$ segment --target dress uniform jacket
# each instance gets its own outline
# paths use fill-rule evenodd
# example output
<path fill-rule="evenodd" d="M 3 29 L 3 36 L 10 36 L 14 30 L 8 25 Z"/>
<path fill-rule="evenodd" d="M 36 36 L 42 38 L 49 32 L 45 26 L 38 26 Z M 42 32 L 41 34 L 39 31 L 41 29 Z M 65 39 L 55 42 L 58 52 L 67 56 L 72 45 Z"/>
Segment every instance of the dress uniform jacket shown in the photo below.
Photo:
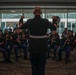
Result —
<path fill-rule="evenodd" d="M 37 15 L 36 14 L 35 18 L 31 19 L 28 19 L 26 23 L 25 21 L 25 24 L 22 25 L 21 28 L 24 29 L 28 28 L 30 32 L 30 35 L 35 36 L 42 36 L 46 35 L 47 29 L 48 28 L 50 28 L 52 30 L 56 30 L 56 28 L 50 23 L 52 22 L 50 22 L 46 19 L 41 18 L 41 16 Z M 40 53 L 48 51 L 47 50 L 47 38 L 31 38 L 30 36 L 29 41 L 29 52 L 36 53 Z"/>

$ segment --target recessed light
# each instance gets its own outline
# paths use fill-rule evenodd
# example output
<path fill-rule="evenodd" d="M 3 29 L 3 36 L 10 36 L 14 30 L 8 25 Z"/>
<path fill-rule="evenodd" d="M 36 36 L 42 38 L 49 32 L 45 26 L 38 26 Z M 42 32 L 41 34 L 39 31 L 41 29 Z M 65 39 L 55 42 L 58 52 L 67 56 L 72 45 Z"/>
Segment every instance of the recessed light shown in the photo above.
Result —
<path fill-rule="evenodd" d="M 15 10 L 11 10 L 11 12 L 17 12 Z"/>

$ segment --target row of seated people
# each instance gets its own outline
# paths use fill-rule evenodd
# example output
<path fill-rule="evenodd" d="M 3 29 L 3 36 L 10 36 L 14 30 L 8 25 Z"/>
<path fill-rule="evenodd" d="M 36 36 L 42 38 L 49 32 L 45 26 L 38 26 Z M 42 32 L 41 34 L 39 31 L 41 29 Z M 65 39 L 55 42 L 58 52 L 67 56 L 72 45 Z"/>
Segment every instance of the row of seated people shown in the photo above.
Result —
<path fill-rule="evenodd" d="M 64 50 L 65 52 L 65 63 L 67 64 L 69 61 L 71 51 L 73 51 L 75 49 L 76 45 L 76 34 L 74 35 L 73 36 L 73 31 L 69 30 L 65 30 L 62 34 L 62 38 L 60 40 L 59 34 L 55 31 L 53 31 L 48 40 L 48 59 L 50 56 L 50 51 L 52 48 L 53 52 L 53 59 L 56 60 L 61 61 L 62 59 L 62 55 Z"/>
<path fill-rule="evenodd" d="M 19 49 L 23 49 L 23 55 L 24 59 L 27 59 L 27 47 L 28 43 L 27 45 L 28 41 L 28 40 L 24 32 L 17 28 L 15 28 L 13 32 L 10 30 L 9 33 L 7 29 L 4 30 L 4 33 L 2 33 L 1 29 L 0 32 L 0 51 L 3 55 L 4 60 L 2 61 L 5 62 L 11 62 L 10 57 L 11 59 L 11 53 L 13 49 L 14 51 L 15 57 L 15 61 L 18 61 L 19 59 L 18 54 L 19 56 L 18 52 L 19 54 Z"/>
<path fill-rule="evenodd" d="M 19 49 L 23 49 L 24 59 L 27 59 L 28 49 L 27 50 L 28 45 L 28 41 L 29 37 L 28 38 L 29 35 L 27 31 L 27 33 L 23 33 L 25 32 L 17 28 L 12 32 L 12 31 L 7 32 L 9 31 L 5 29 L 4 33 L 2 33 L 1 29 L 0 32 L 0 52 L 4 53 L 3 54 L 4 60 L 3 62 L 11 62 L 11 60 L 10 59 L 12 50 L 14 50 L 15 58 L 16 60 L 14 61 L 18 61 L 19 59 L 18 54 L 19 56 Z M 48 39 L 48 59 L 50 56 L 50 50 L 53 49 L 53 53 L 54 55 L 53 59 L 56 60 L 57 58 L 57 51 L 58 53 L 58 59 L 59 61 L 62 60 L 62 52 L 65 51 L 65 63 L 68 63 L 69 58 L 70 54 L 70 51 L 74 49 L 76 45 L 76 34 L 74 37 L 73 32 L 74 31 L 68 30 L 62 33 L 62 37 L 60 40 L 59 34 L 55 31 L 53 31 Z"/>

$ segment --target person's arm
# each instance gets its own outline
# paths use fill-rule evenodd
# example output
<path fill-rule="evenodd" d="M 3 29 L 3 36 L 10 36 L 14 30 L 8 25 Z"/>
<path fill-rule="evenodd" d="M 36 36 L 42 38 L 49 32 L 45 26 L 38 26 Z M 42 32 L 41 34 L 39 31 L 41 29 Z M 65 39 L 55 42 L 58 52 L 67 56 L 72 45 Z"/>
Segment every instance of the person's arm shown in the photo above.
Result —
<path fill-rule="evenodd" d="M 57 29 L 57 27 L 50 22 L 48 22 L 48 26 L 51 30 L 52 31 L 56 31 Z"/>
<path fill-rule="evenodd" d="M 23 29 L 27 29 L 29 24 L 29 20 L 28 20 L 19 28 Z"/>

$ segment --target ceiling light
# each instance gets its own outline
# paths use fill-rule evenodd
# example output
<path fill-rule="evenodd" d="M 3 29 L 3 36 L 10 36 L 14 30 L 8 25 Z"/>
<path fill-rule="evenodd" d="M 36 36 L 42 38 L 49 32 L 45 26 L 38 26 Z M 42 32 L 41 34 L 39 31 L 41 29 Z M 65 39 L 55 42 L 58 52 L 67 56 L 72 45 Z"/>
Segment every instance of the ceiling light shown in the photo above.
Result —
<path fill-rule="evenodd" d="M 11 10 L 11 12 L 17 12 L 15 10 Z"/>

